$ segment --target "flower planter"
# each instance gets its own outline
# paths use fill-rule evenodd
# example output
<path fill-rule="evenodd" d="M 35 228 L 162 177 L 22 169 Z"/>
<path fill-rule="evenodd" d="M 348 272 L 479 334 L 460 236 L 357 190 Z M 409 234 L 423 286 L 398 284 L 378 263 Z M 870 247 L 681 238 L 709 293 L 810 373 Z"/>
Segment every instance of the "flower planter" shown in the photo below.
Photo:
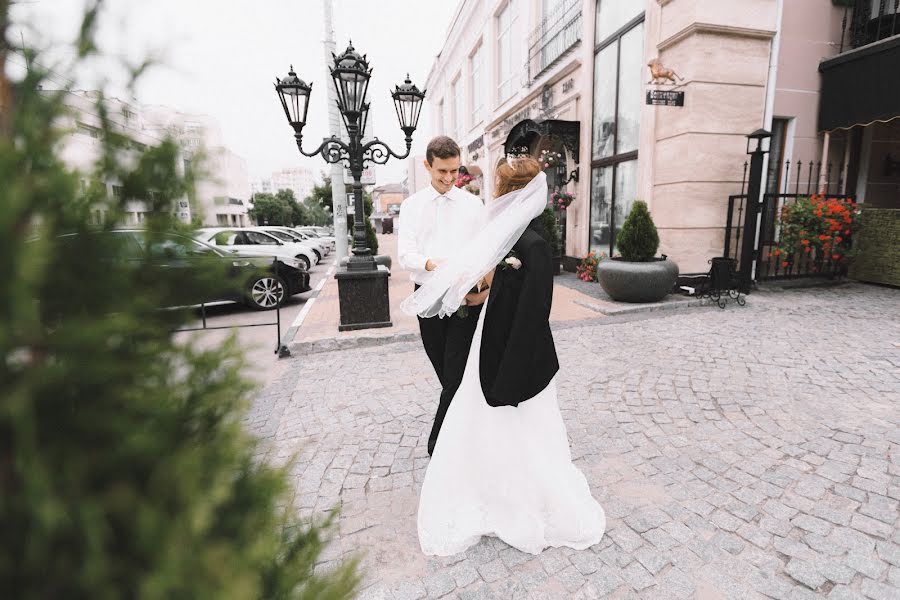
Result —
<path fill-rule="evenodd" d="M 597 276 L 602 288 L 613 300 L 621 302 L 638 303 L 655 302 L 661 300 L 672 291 L 677 279 L 679 271 L 675 263 L 664 258 L 659 258 L 649 262 L 631 262 L 616 258 L 601 261 L 597 267 Z"/>

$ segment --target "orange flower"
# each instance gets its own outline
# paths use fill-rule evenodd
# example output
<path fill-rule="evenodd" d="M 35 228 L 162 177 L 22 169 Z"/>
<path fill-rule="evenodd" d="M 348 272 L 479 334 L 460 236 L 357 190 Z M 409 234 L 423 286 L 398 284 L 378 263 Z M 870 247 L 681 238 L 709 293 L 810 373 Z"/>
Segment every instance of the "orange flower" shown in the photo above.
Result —
<path fill-rule="evenodd" d="M 808 247 L 810 243 L 809 240 L 805 239 L 803 239 L 802 241 L 801 239 L 801 244 Z"/>
<path fill-rule="evenodd" d="M 781 250 L 779 249 L 775 249 L 773 253 L 776 257 L 781 255 Z"/>

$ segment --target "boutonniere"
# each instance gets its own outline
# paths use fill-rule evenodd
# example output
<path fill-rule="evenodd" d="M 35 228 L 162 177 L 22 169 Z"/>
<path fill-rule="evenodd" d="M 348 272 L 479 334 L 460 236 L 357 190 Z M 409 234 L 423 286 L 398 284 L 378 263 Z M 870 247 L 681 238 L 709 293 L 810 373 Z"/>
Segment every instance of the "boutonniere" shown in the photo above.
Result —
<path fill-rule="evenodd" d="M 498 262 L 497 268 L 501 270 L 510 269 L 517 270 L 521 268 L 522 264 L 515 251 L 510 251 L 504 259 L 499 263 Z"/>

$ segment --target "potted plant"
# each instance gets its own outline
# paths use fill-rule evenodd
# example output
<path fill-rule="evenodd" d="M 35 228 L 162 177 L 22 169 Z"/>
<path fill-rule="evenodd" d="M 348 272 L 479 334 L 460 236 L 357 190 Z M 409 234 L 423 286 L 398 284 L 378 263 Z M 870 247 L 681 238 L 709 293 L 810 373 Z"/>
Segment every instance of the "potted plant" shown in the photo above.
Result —
<path fill-rule="evenodd" d="M 656 254 L 659 244 L 659 236 L 645 202 L 637 200 L 634 204 L 620 231 L 616 237 L 616 243 L 622 256 L 602 261 L 597 266 L 597 277 L 604 291 L 615 301 L 628 302 L 656 302 L 665 297 L 674 287 L 678 274 L 678 266 L 664 256 L 657 258 Z"/>

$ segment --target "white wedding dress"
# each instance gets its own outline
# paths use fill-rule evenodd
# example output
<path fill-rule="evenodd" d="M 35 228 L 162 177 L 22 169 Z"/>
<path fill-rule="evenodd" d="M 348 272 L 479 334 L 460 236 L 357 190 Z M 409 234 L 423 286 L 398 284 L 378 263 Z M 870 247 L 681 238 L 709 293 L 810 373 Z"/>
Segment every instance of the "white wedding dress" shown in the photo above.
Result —
<path fill-rule="evenodd" d="M 418 515 L 418 529 L 420 544 L 425 554 L 447 556 L 458 553 L 477 543 L 483 535 L 494 535 L 523 552 L 537 554 L 549 546 L 582 549 L 599 543 L 605 529 L 605 512 L 591 494 L 586 478 L 572 462 L 565 425 L 558 407 L 555 377 L 541 393 L 516 407 L 492 407 L 487 404 L 482 391 L 479 373 L 480 345 L 487 304 L 481 312 L 470 350 L 462 382 L 448 410 L 422 486 Z"/>

